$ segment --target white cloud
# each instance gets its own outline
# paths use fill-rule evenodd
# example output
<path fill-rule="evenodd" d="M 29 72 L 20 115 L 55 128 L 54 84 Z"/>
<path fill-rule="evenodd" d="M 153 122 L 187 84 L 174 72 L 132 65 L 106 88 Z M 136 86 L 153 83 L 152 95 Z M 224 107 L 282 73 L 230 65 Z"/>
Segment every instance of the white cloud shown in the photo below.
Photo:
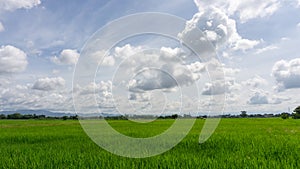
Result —
<path fill-rule="evenodd" d="M 108 55 L 107 55 L 105 51 L 101 50 L 102 51 L 97 51 L 93 53 L 90 55 L 91 59 L 93 59 L 95 62 L 96 63 L 98 64 L 99 62 L 100 66 L 114 66 L 116 61 L 115 60 L 114 56 Z"/>
<path fill-rule="evenodd" d="M 257 54 L 259 54 L 273 50 L 278 49 L 278 47 L 274 45 L 269 45 L 271 46 L 267 46 L 263 48 L 257 50 L 256 53 Z"/>
<path fill-rule="evenodd" d="M 220 80 L 210 83 L 206 83 L 202 91 L 202 95 L 217 95 L 221 94 L 230 93 L 234 91 L 236 91 L 240 89 L 240 85 L 237 83 L 236 83 L 234 79 L 228 79 L 225 81 L 218 81 Z"/>
<path fill-rule="evenodd" d="M 75 65 L 77 62 L 79 57 L 79 53 L 76 50 L 66 49 L 61 52 L 59 57 L 54 56 L 54 57 L 51 58 L 51 61 L 57 64 L 62 65 Z"/>
<path fill-rule="evenodd" d="M 256 76 L 247 80 L 241 83 L 244 85 L 247 86 L 254 88 L 256 88 L 267 85 L 268 83 L 265 79 L 257 75 Z"/>
<path fill-rule="evenodd" d="M 115 64 L 115 59 L 111 56 L 108 56 L 104 57 L 101 65 L 104 66 L 114 66 Z"/>
<path fill-rule="evenodd" d="M 225 77 L 234 78 L 240 71 L 240 69 L 233 68 L 225 67 L 225 65 L 223 65 L 223 69 Z"/>
<path fill-rule="evenodd" d="M 47 77 L 45 78 L 41 78 L 36 81 L 32 87 L 32 89 L 47 91 L 55 90 L 61 88 L 65 86 L 65 80 L 61 77 L 55 77 L 51 78 Z"/>
<path fill-rule="evenodd" d="M 1 46 L 0 49 L 0 73 L 12 73 L 21 72 L 25 70 L 28 64 L 27 57 L 26 53 L 25 53 L 21 50 L 13 46 L 8 45 L 6 46 Z"/>
<path fill-rule="evenodd" d="M 202 92 L 203 95 L 212 95 L 225 94 L 223 93 L 229 94 L 234 93 L 240 90 L 240 84 L 236 82 L 236 76 L 240 71 L 239 69 L 226 67 L 224 64 L 222 68 L 221 68 L 224 73 L 224 81 L 217 80 L 214 82 L 210 83 L 206 83 L 206 84 Z M 220 67 L 216 67 L 216 69 L 220 69 Z"/>
<path fill-rule="evenodd" d="M 255 92 L 251 97 L 248 102 L 248 104 L 256 105 L 261 104 L 269 104 L 269 103 L 268 99 L 267 94 L 266 94 L 262 92 Z"/>
<path fill-rule="evenodd" d="M 130 75 L 135 75 L 128 83 L 128 87 L 130 91 L 135 92 L 142 92 L 152 90 L 160 89 L 167 90 L 171 90 L 178 85 L 182 86 L 183 85 L 189 86 L 199 79 L 200 79 L 201 75 L 206 69 L 205 64 L 197 61 L 187 64 L 186 61 L 187 60 L 185 54 L 183 50 L 179 48 L 170 48 L 162 47 L 158 53 L 141 53 L 138 55 L 131 56 L 131 58 L 123 61 L 118 71 Z M 138 51 L 142 49 L 137 48 Z"/>
<path fill-rule="evenodd" d="M 253 105 L 264 105 L 269 104 L 273 105 L 276 104 L 280 104 L 285 101 L 289 101 L 291 98 L 284 96 L 278 96 L 274 94 L 271 95 L 271 94 L 265 91 L 259 89 L 255 89 L 251 95 L 250 96 L 249 100 L 247 102 L 248 104 Z"/>
<path fill-rule="evenodd" d="M 299 24 L 298 22 L 297 27 L 300 28 L 300 23 Z"/>
<path fill-rule="evenodd" d="M 246 39 L 243 38 L 238 34 L 236 26 L 236 21 L 228 17 L 225 12 L 224 12 L 218 8 L 214 7 L 209 7 L 211 8 L 206 8 L 195 14 L 191 20 L 187 21 L 186 27 L 184 31 L 179 34 L 179 38 L 184 39 L 196 29 L 198 28 L 202 30 L 207 39 L 216 47 L 226 46 L 233 50 L 241 50 L 245 51 L 246 50 L 251 49 L 260 43 L 259 41 Z"/>
<path fill-rule="evenodd" d="M 39 5 L 40 3 L 41 5 L 41 1 L 39 0 L 0 0 L 0 9 L 2 9 L 6 10 L 11 11 L 22 8 L 29 9 Z"/>
<path fill-rule="evenodd" d="M 195 2 L 199 9 L 199 11 L 201 11 L 209 6 L 213 6 L 218 8 L 225 12 L 227 15 L 232 16 L 237 15 L 241 21 L 242 22 L 247 22 L 248 20 L 260 17 L 264 17 L 272 15 L 275 12 L 279 9 L 280 5 L 280 1 L 278 0 L 267 0 L 263 1 L 259 0 L 245 0 L 241 1 L 231 0 L 222 1 L 214 0 L 195 0 Z"/>
<path fill-rule="evenodd" d="M 202 95 L 213 95 L 224 94 L 228 89 L 228 87 L 224 81 L 215 81 L 217 82 L 210 83 L 206 83 L 204 88 L 202 92 Z"/>
<path fill-rule="evenodd" d="M 116 47 L 114 52 L 114 56 L 117 58 L 121 58 L 124 59 L 137 53 L 142 51 L 142 47 L 140 46 L 135 47 L 130 45 L 131 44 L 127 44 L 121 47 Z"/>
<path fill-rule="evenodd" d="M 69 91 L 56 91 L 55 90 L 49 91 L 44 91 L 42 92 L 38 90 L 31 90 L 32 84 L 28 84 L 26 85 L 17 85 L 13 86 L 13 85 L 8 86 L 3 89 L 0 90 L 0 106 L 7 110 L 26 109 L 42 109 L 49 110 L 68 111 L 73 111 L 72 98 Z"/>
<path fill-rule="evenodd" d="M 272 75 L 274 76 L 277 83 L 276 89 L 279 91 L 292 88 L 300 88 L 300 58 L 297 58 L 289 61 L 281 60 L 275 63 L 272 70 Z"/>
<path fill-rule="evenodd" d="M 280 104 L 287 101 L 291 100 L 291 98 L 286 96 L 281 96 L 273 95 L 273 96 L 270 100 L 269 98 L 269 103 L 272 104 Z"/>
<path fill-rule="evenodd" d="M 174 64 L 172 65 L 163 65 L 165 66 L 161 68 L 161 70 L 152 69 L 148 69 L 140 73 L 133 79 L 129 82 L 129 90 L 133 92 L 140 92 L 153 90 L 158 89 L 168 89 L 176 87 L 178 85 L 186 85 L 190 84 L 194 82 L 193 80 L 194 80 L 191 73 L 186 67 L 179 64 Z"/>
<path fill-rule="evenodd" d="M 98 112 L 98 108 L 100 108 L 102 113 L 103 112 L 108 111 L 113 111 L 115 110 L 114 99 L 116 99 L 112 97 L 112 82 L 110 81 L 101 81 L 98 83 L 94 83 L 94 82 L 84 85 L 75 85 L 73 92 L 75 107 L 76 105 L 76 111 L 83 113 L 89 112 L 96 109 Z M 95 104 L 95 101 L 97 101 L 97 104 Z"/>
<path fill-rule="evenodd" d="M 81 86 L 77 86 L 76 88 L 76 92 L 80 94 L 81 95 L 86 95 L 98 93 L 104 92 L 103 93 L 107 92 L 111 92 L 112 84 L 111 80 L 106 82 L 102 81 L 101 82 L 96 84 L 95 82 L 94 84 L 94 82 L 82 87 Z"/>
<path fill-rule="evenodd" d="M 3 32 L 5 29 L 2 23 L 0 21 L 0 32 Z"/>
<path fill-rule="evenodd" d="M 235 50 L 242 50 L 244 51 L 248 49 L 251 49 L 256 46 L 260 43 L 259 41 L 246 39 L 240 39 L 239 37 L 239 41 L 238 39 L 234 47 L 232 48 Z"/>
<path fill-rule="evenodd" d="M 150 98 L 151 94 L 147 92 L 139 93 L 137 93 L 131 92 L 128 97 L 129 100 L 132 100 L 141 102 L 145 102 L 150 100 Z"/>
<path fill-rule="evenodd" d="M 160 60 L 170 63 L 168 62 L 176 62 L 183 61 L 179 59 L 184 59 L 185 55 L 184 51 L 180 48 L 173 48 L 165 47 L 161 47 L 160 52 Z"/>

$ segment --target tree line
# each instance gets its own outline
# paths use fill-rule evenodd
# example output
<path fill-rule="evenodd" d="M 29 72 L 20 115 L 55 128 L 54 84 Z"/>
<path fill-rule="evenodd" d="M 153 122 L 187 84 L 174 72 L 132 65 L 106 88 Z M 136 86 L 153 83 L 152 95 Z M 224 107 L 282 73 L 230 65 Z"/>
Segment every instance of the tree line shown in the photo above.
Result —
<path fill-rule="evenodd" d="M 280 117 L 283 119 L 293 118 L 294 119 L 300 119 L 300 106 L 299 106 L 291 113 L 284 112 L 280 114 L 247 114 L 247 111 L 243 111 L 238 115 L 225 114 L 225 115 L 214 116 L 214 117 L 223 118 L 265 118 Z M 78 115 L 65 116 L 59 117 L 54 117 L 42 115 L 31 114 L 27 114 L 23 115 L 19 113 L 14 113 L 12 114 L 7 115 L 3 114 L 0 114 L 0 119 L 58 119 L 67 120 L 69 119 L 74 120 L 78 120 Z M 186 114 L 183 115 L 174 114 L 170 115 L 162 116 L 142 115 L 136 115 L 130 116 L 131 119 L 137 118 L 148 119 L 158 118 L 159 119 L 167 119 L 188 118 L 194 118 L 190 115 Z M 103 119 L 103 118 L 107 120 L 128 120 L 130 115 L 124 115 L 126 116 L 119 115 L 121 116 L 112 116 L 104 117 L 100 116 L 90 117 L 87 119 Z M 200 115 L 196 117 L 196 118 L 201 119 L 205 119 L 209 117 L 210 116 L 204 115 Z"/>
<path fill-rule="evenodd" d="M 9 115 L 1 114 L 0 115 L 0 119 L 56 119 L 69 120 L 67 119 L 77 120 L 78 118 L 78 116 L 76 115 L 57 117 L 48 116 L 44 115 L 28 114 L 23 114 L 25 115 L 18 113 L 15 113 L 11 114 L 7 114 Z"/>

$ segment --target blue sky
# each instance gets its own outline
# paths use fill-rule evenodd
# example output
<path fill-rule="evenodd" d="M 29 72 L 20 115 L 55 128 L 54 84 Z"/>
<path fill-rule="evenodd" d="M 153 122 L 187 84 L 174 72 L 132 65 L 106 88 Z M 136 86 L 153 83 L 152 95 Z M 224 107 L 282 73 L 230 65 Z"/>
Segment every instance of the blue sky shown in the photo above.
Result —
<path fill-rule="evenodd" d="M 74 111 L 72 96 L 72 79 L 76 63 L 84 46 L 98 29 L 121 17 L 142 12 L 160 12 L 174 15 L 186 20 L 188 24 L 195 25 L 200 29 L 215 48 L 225 73 L 225 83 L 210 82 L 205 72 L 197 70 L 202 66 L 204 70 L 209 63 L 196 63 L 193 59 L 183 63 L 169 64 L 170 75 L 174 75 L 175 80 L 187 87 L 184 91 L 188 93 L 193 93 L 187 81 L 192 80 L 198 85 L 199 98 L 191 98 L 188 94 L 180 96 L 186 99 L 186 104 L 190 106 L 189 112 L 207 112 L 207 106 L 214 105 L 214 95 L 226 96 L 224 112 L 238 112 L 243 109 L 252 112 L 278 112 L 287 111 L 289 107 L 293 109 L 300 104 L 300 74 L 300 57 L 298 49 L 300 42 L 300 1 L 269 0 L 265 1 L 253 0 L 248 0 L 237 2 L 233 0 L 221 1 L 176 0 L 172 1 L 144 1 L 132 0 L 120 1 L 114 0 L 100 1 L 92 0 L 80 1 L 68 0 L 64 1 L 50 0 L 0 0 L 0 110 L 35 109 L 46 109 L 58 111 Z M 141 38 L 132 38 L 118 44 L 109 51 L 109 55 L 101 66 L 94 83 L 84 86 L 74 85 L 73 94 L 80 96 L 85 107 L 84 111 L 89 112 L 90 100 L 94 98 L 93 91 L 97 93 L 96 97 L 100 107 L 105 107 L 105 111 L 115 111 L 118 104 L 127 104 L 145 112 L 158 111 L 163 106 L 166 111 L 175 112 L 180 110 L 178 95 L 178 86 L 163 86 L 171 83 L 168 77 L 151 69 L 151 76 L 144 72 L 128 81 L 127 101 L 122 97 L 114 96 L 112 90 L 115 86 L 113 79 L 109 79 L 122 63 L 127 63 L 128 67 L 120 67 L 126 70 L 133 66 L 133 61 L 143 63 L 141 59 L 131 55 L 152 48 L 157 48 L 157 56 L 150 55 L 160 61 L 162 57 L 172 57 L 176 58 L 186 55 L 185 51 L 179 48 L 183 47 L 161 37 L 151 36 L 145 36 Z M 173 73 L 170 68 L 177 68 L 192 71 L 192 79 Z M 151 98 L 151 96 L 165 97 L 169 102 Z M 192 31 L 185 27 L 183 31 Z M 218 94 L 209 91 L 219 91 Z M 158 82 L 155 80 L 165 77 Z M 158 102 L 165 102 L 164 106 Z M 108 110 L 111 106 L 116 108 Z M 124 29 L 129 27 L 125 24 Z M 149 56 L 144 53 L 143 57 Z"/>

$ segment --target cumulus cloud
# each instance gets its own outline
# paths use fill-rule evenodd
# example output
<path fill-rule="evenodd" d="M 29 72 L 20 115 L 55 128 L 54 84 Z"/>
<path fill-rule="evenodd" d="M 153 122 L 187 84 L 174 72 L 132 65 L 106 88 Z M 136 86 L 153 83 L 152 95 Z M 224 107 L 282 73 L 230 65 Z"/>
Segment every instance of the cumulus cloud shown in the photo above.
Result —
<path fill-rule="evenodd" d="M 169 48 L 163 47 L 156 53 L 149 53 L 145 52 L 138 55 L 133 55 L 130 59 L 124 60 L 120 66 L 118 71 L 123 73 L 134 77 L 128 81 L 128 87 L 131 92 L 142 92 L 146 91 L 159 89 L 166 90 L 171 90 L 178 85 L 184 85 L 188 86 L 193 83 L 201 77 L 201 73 L 205 71 L 205 64 L 198 61 L 195 61 L 191 63 L 186 63 L 183 59 L 185 58 L 185 54 L 183 50 L 179 48 Z M 122 76 L 117 76 L 116 80 L 117 79 L 126 77 Z M 136 47 L 134 47 L 126 46 L 132 49 Z M 139 52 L 140 48 L 136 48 Z"/>
<path fill-rule="evenodd" d="M 153 69 L 148 69 L 144 71 L 140 73 L 140 74 L 130 81 L 129 82 L 129 91 L 136 92 L 140 92 L 153 90 L 158 89 L 163 89 L 172 88 L 178 85 L 176 81 L 173 76 L 169 74 L 164 71 L 157 70 Z"/>
<path fill-rule="evenodd" d="M 141 52 L 143 50 L 141 46 L 139 46 L 135 47 L 130 45 L 131 44 L 127 44 L 121 47 L 116 47 L 114 52 L 114 56 L 117 58 L 125 59 L 126 58 L 137 53 Z"/>
<path fill-rule="evenodd" d="M 114 66 L 115 64 L 115 59 L 111 56 L 108 56 L 104 57 L 101 65 L 104 66 Z"/>
<path fill-rule="evenodd" d="M 235 82 L 233 77 L 241 70 L 232 68 L 226 68 L 221 65 L 217 64 L 216 60 L 213 59 L 207 62 L 203 62 L 186 59 L 186 54 L 183 49 L 177 48 L 172 48 L 162 47 L 159 53 L 141 53 L 137 56 L 131 56 L 131 58 L 124 61 L 120 66 L 118 71 L 130 75 L 130 79 L 127 84 L 130 92 L 134 92 L 141 93 L 154 90 L 158 90 L 171 91 L 178 86 L 189 86 L 199 80 L 209 67 L 211 69 L 209 70 L 224 69 L 219 72 L 224 72 L 226 76 L 226 82 L 219 81 L 212 83 L 207 83 L 202 93 L 202 94 L 207 95 L 222 94 L 226 92 L 230 92 L 239 89 L 239 84 Z M 118 75 L 114 77 L 120 82 L 125 80 L 124 76 L 118 76 Z M 127 45 L 126 49 L 131 49 L 136 48 L 138 51 L 143 49 Z M 136 98 L 133 94 L 132 99 Z"/>
<path fill-rule="evenodd" d="M 13 46 L 8 45 L 6 46 L 1 46 L 0 49 L 0 73 L 12 73 L 21 72 L 25 70 L 28 64 L 27 57 L 26 53 L 19 49 Z"/>
<path fill-rule="evenodd" d="M 131 92 L 128 97 L 129 100 L 139 101 L 141 102 L 145 102 L 150 100 L 150 96 L 151 96 L 150 94 L 146 92 L 142 93 L 139 93 Z"/>
<path fill-rule="evenodd" d="M 75 50 L 70 49 L 66 49 L 61 52 L 59 57 L 55 56 L 51 58 L 51 61 L 59 65 L 73 65 L 77 63 L 79 57 L 79 53 Z"/>
<path fill-rule="evenodd" d="M 210 83 L 206 83 L 202 92 L 202 95 L 213 95 L 224 94 L 227 90 L 228 92 L 228 88 L 229 86 L 223 81 L 215 81 L 217 82 Z"/>
<path fill-rule="evenodd" d="M 32 89 L 40 90 L 44 91 L 48 91 L 55 90 L 61 88 L 65 86 L 65 80 L 61 77 L 55 77 L 51 78 L 47 77 L 45 78 L 41 78 L 36 81 L 32 87 Z"/>
<path fill-rule="evenodd" d="M 236 91 L 240 89 L 240 85 L 237 83 L 236 83 L 234 79 L 232 79 L 230 80 L 222 81 L 218 80 L 211 83 L 206 83 L 202 91 L 202 95 L 217 95 L 221 94 L 230 93 L 234 91 Z"/>
<path fill-rule="evenodd" d="M 267 104 L 269 103 L 268 98 L 266 94 L 261 92 L 255 92 L 251 97 L 248 102 L 248 104 L 256 105 L 261 104 Z"/>
<path fill-rule="evenodd" d="M 272 74 L 275 79 L 277 83 L 276 89 L 279 91 L 281 91 L 287 89 L 296 88 L 300 88 L 300 58 L 295 58 L 297 59 L 289 60 L 291 61 L 281 60 L 275 63 L 272 70 Z"/>
<path fill-rule="evenodd" d="M 222 65 L 222 68 L 218 67 L 212 63 L 207 64 L 213 67 L 211 68 L 218 69 L 222 69 L 222 72 L 224 72 L 224 80 L 218 80 L 218 79 L 212 82 L 208 83 L 205 84 L 203 89 L 202 91 L 202 95 L 212 95 L 227 94 L 231 94 L 238 91 L 241 87 L 239 83 L 236 82 L 235 77 L 240 71 L 240 70 L 235 68 L 225 67 L 225 65 Z"/>
<path fill-rule="evenodd" d="M 204 34 L 209 41 L 216 47 L 227 46 L 233 50 L 247 50 L 253 48 L 261 42 L 254 40 L 244 39 L 238 34 L 235 20 L 231 19 L 225 12 L 218 8 L 214 7 L 209 7 L 211 8 L 206 8 L 195 14 L 191 20 L 187 21 L 186 27 L 184 31 L 179 34 L 179 38 L 183 39 L 190 34 L 196 29 L 199 28 Z"/>
<path fill-rule="evenodd" d="M 260 42 L 256 40 L 252 40 L 246 39 L 238 38 L 234 46 L 233 47 L 234 50 L 240 50 L 244 51 L 248 49 L 251 49 L 259 44 Z"/>
<path fill-rule="evenodd" d="M 241 1 L 231 0 L 222 1 L 214 0 L 197 0 L 193 1 L 195 2 L 199 9 L 201 11 L 207 7 L 208 6 L 213 6 L 218 8 L 225 12 L 226 14 L 230 16 L 237 15 L 241 21 L 242 22 L 247 22 L 248 20 L 260 17 L 260 18 L 272 15 L 275 12 L 279 9 L 280 5 L 280 1 L 278 0 L 267 0 L 263 1 L 259 0 L 245 0 Z"/>
<path fill-rule="evenodd" d="M 41 5 L 41 1 L 39 0 L 0 0 L 0 9 L 11 11 L 15 11 L 14 10 L 22 8 L 29 9 L 39 5 L 40 3 Z"/>
<path fill-rule="evenodd" d="M 114 100 L 112 93 L 112 82 L 110 81 L 101 81 L 97 83 L 93 82 L 85 85 L 78 85 L 80 84 L 75 85 L 74 89 L 73 90 L 74 102 L 76 105 L 76 111 L 78 111 L 84 113 L 95 110 L 99 110 L 97 109 L 100 108 L 102 112 L 111 111 L 115 111 Z M 97 104 L 94 104 L 96 100 Z"/>
<path fill-rule="evenodd" d="M 254 88 L 257 88 L 268 84 L 268 82 L 263 78 L 257 75 L 256 76 L 247 80 L 241 83 L 244 85 L 247 86 Z"/>
<path fill-rule="evenodd" d="M 108 55 L 104 52 L 106 51 L 101 50 L 99 51 L 97 51 L 93 53 L 90 55 L 91 59 L 93 59 L 95 62 L 96 63 L 100 65 L 101 66 L 114 66 L 116 61 L 115 60 L 114 56 Z"/>
<path fill-rule="evenodd" d="M 269 98 L 269 103 L 272 104 L 280 104 L 287 101 L 291 100 L 291 98 L 286 96 L 281 96 L 273 95 L 273 96 L 270 100 Z"/>
<path fill-rule="evenodd" d="M 81 95 L 87 95 L 91 94 L 100 93 L 102 92 L 103 94 L 107 92 L 111 92 L 112 84 L 112 82 L 110 81 L 104 82 L 106 81 L 102 81 L 99 83 L 95 83 L 93 82 L 85 86 L 81 87 L 82 86 L 77 86 L 76 88 L 76 92 L 80 94 Z"/>
<path fill-rule="evenodd" d="M 26 84 L 28 85 L 15 85 L 6 86 L 3 90 L 0 86 L 0 106 L 5 109 L 9 110 L 14 109 L 14 110 L 19 109 L 45 109 L 49 110 L 68 111 L 72 111 L 73 109 L 72 102 L 72 98 L 69 91 L 50 91 L 47 93 L 41 92 L 37 90 L 32 90 L 32 85 L 30 84 Z"/>
<path fill-rule="evenodd" d="M 0 32 L 3 32 L 5 29 L 2 23 L 0 21 Z"/>

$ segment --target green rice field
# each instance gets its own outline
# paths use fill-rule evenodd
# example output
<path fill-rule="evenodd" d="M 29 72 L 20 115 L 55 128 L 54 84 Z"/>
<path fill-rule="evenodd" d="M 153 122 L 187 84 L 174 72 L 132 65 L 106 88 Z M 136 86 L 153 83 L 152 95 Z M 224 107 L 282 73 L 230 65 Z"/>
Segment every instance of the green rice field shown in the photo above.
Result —
<path fill-rule="evenodd" d="M 218 127 L 215 132 L 209 140 L 202 144 L 198 144 L 198 140 L 200 132 L 205 120 L 198 119 L 189 134 L 176 146 L 172 149 L 160 155 L 147 158 L 128 158 L 117 156 L 106 151 L 97 145 L 85 134 L 78 121 L 74 120 L 0 120 L 0 168 L 13 168 L 17 169 L 26 168 L 36 168 L 40 169 L 47 168 L 97 168 L 104 169 L 115 168 L 117 169 L 122 168 L 126 169 L 135 168 L 139 169 L 146 168 L 154 169 L 157 168 L 164 168 L 168 169 L 175 168 L 225 168 L 234 169 L 249 168 L 296 169 L 300 168 L 300 120 L 273 118 L 238 118 L 234 119 L 222 119 Z M 134 137 L 147 137 L 155 135 L 167 129 L 174 121 L 161 119 L 149 124 L 142 124 L 131 122 L 124 120 L 112 120 L 108 122 L 118 131 L 126 135 Z"/>

